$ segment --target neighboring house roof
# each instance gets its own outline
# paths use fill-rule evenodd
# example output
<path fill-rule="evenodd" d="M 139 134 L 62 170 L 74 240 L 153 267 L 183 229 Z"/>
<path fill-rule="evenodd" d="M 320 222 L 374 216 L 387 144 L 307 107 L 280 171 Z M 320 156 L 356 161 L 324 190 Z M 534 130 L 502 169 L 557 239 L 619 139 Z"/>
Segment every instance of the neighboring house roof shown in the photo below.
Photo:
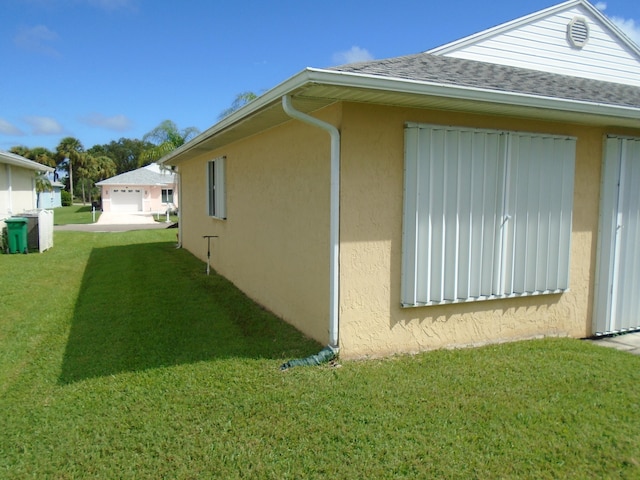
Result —
<path fill-rule="evenodd" d="M 325 69 L 308 68 L 280 84 L 222 120 L 189 142 L 162 158 L 159 163 L 174 165 L 184 160 L 230 143 L 291 120 L 281 107 L 283 96 L 290 96 L 296 109 L 307 114 L 336 102 L 356 102 L 415 108 L 426 108 L 594 125 L 640 128 L 640 86 L 572 76 L 525 68 L 427 53 L 418 54 L 346 65 Z M 526 18 L 531 18 L 576 5 L 598 11 L 583 0 L 573 0 Z M 635 52 L 639 49 L 614 26 L 611 35 L 619 35 L 627 46 Z M 635 66 L 640 65 L 640 56 L 634 56 Z M 511 27 L 525 20 L 511 22 Z"/>
<path fill-rule="evenodd" d="M 148 166 L 120 174 L 96 183 L 97 186 L 118 185 L 158 185 L 169 185 L 175 183 L 175 174 L 168 172 L 161 172 L 158 165 L 153 164 Z"/>
<path fill-rule="evenodd" d="M 53 172 L 55 169 L 52 167 L 47 166 L 25 158 L 16 154 L 10 153 L 11 152 L 0 151 L 0 163 L 2 163 L 20 167 L 38 172 Z"/>

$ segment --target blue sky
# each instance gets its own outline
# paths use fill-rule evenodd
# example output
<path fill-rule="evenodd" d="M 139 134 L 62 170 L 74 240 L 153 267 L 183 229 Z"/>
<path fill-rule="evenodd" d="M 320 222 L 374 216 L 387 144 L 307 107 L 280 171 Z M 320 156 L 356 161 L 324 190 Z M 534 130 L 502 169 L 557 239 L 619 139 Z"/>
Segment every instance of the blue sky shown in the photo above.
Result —
<path fill-rule="evenodd" d="M 309 66 L 320 68 L 352 61 L 383 58 L 421 52 L 558 3 L 553 0 L 495 0 L 491 2 L 452 0 L 446 2 L 403 0 L 260 0 L 13 0 L 0 0 L 0 57 L 3 66 L 0 78 L 0 151 L 16 145 L 55 147 L 64 136 L 76 137 L 88 148 L 122 138 L 139 138 L 167 118 L 182 128 L 194 126 L 203 131 L 215 123 L 220 113 L 231 105 L 236 95 L 245 91 L 264 92 Z M 595 4 L 640 45 L 640 7 L 637 0 L 611 0 Z"/>

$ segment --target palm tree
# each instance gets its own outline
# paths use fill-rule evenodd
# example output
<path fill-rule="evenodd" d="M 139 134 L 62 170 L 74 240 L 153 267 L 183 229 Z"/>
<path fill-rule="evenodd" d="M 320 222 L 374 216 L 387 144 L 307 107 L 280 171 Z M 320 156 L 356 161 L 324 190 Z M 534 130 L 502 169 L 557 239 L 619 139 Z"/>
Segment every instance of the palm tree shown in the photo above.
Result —
<path fill-rule="evenodd" d="M 95 156 L 86 152 L 81 155 L 81 160 L 77 167 L 77 171 L 82 189 L 82 194 L 83 204 L 86 203 L 86 188 L 89 192 L 89 202 L 92 202 L 93 196 L 94 183 L 101 180 L 116 175 L 116 166 L 114 161 L 109 157 L 103 155 L 99 156 Z"/>
<path fill-rule="evenodd" d="M 56 154 L 44 147 L 36 147 L 31 149 L 25 146 L 15 146 L 10 148 L 10 152 L 14 153 L 23 157 L 37 162 L 44 165 L 52 167 L 56 167 Z"/>
<path fill-rule="evenodd" d="M 53 190 L 51 182 L 46 175 L 42 173 L 38 173 L 35 178 L 35 185 L 37 194 L 37 198 L 38 206 L 40 206 L 40 193 L 43 192 L 49 191 L 49 192 Z"/>
<path fill-rule="evenodd" d="M 150 142 L 155 145 L 141 153 L 140 160 L 142 164 L 147 164 L 157 160 L 165 155 L 181 146 L 189 140 L 197 135 L 200 131 L 195 127 L 190 127 L 180 130 L 174 122 L 170 120 L 165 120 L 152 130 L 143 136 L 143 142 Z"/>
<path fill-rule="evenodd" d="M 117 175 L 117 165 L 113 159 L 105 155 L 103 155 L 94 157 L 95 165 L 95 169 L 96 175 L 94 178 L 95 181 L 100 181 L 113 176 Z"/>
<path fill-rule="evenodd" d="M 69 190 L 73 201 L 74 188 L 73 181 L 73 173 L 74 165 L 83 163 L 82 155 L 84 151 L 84 147 L 80 141 L 72 137 L 65 137 L 60 142 L 56 148 L 56 154 L 58 166 L 66 161 L 69 162 L 67 166 L 69 174 Z"/>
<path fill-rule="evenodd" d="M 42 147 L 36 147 L 30 150 L 31 157 L 27 157 L 41 164 L 45 165 L 56 168 L 56 157 L 54 153 L 46 148 Z"/>
<path fill-rule="evenodd" d="M 228 116 L 245 105 L 256 99 L 258 95 L 251 91 L 247 91 L 241 93 L 236 96 L 230 107 L 221 112 L 218 118 L 220 120 Z"/>

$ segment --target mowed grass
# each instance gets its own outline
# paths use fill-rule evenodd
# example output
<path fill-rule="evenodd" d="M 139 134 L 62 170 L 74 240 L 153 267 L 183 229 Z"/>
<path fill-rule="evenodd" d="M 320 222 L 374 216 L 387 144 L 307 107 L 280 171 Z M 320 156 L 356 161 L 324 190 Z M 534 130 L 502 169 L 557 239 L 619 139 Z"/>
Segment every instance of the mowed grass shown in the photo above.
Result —
<path fill-rule="evenodd" d="M 60 207 L 53 209 L 54 215 L 54 225 L 81 224 L 87 224 L 94 223 L 94 215 L 92 211 L 92 206 L 90 205 L 76 205 Z M 95 221 L 97 221 L 101 213 L 101 212 L 98 208 L 95 212 Z"/>
<path fill-rule="evenodd" d="M 342 366 L 300 367 L 282 373 L 278 368 L 283 361 L 311 354 L 322 348 L 255 304 L 218 275 L 205 276 L 205 264 L 174 245 L 175 233 L 171 229 L 118 233 L 55 232 L 55 248 L 42 254 L 0 256 L 0 478 L 121 478 L 125 479 L 286 478 L 640 478 L 640 357 L 570 339 L 548 339 L 377 360 L 342 362 Z"/>

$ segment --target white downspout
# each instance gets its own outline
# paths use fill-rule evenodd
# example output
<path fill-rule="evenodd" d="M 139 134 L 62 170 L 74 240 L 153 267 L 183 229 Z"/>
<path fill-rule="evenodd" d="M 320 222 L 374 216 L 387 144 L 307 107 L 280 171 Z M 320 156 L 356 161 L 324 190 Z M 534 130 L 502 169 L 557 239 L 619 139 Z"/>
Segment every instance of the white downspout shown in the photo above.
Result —
<path fill-rule="evenodd" d="M 331 138 L 330 181 L 330 291 L 329 346 L 337 350 L 339 346 L 338 334 L 339 330 L 339 258 L 340 248 L 339 244 L 340 196 L 340 133 L 338 129 L 330 124 L 294 109 L 289 95 L 283 95 L 282 100 L 283 110 L 291 117 L 320 128 L 328 132 Z"/>
<path fill-rule="evenodd" d="M 13 213 L 13 196 L 12 173 L 12 169 L 11 165 L 7 164 L 6 167 L 8 182 L 8 213 L 10 217 Z"/>
<path fill-rule="evenodd" d="M 178 190 L 178 239 L 176 248 L 182 248 L 183 230 L 183 225 L 181 220 L 182 212 L 182 180 L 181 175 L 178 168 L 180 167 L 176 166 L 173 172 L 175 176 L 174 178 L 176 179 L 175 184 Z"/>

